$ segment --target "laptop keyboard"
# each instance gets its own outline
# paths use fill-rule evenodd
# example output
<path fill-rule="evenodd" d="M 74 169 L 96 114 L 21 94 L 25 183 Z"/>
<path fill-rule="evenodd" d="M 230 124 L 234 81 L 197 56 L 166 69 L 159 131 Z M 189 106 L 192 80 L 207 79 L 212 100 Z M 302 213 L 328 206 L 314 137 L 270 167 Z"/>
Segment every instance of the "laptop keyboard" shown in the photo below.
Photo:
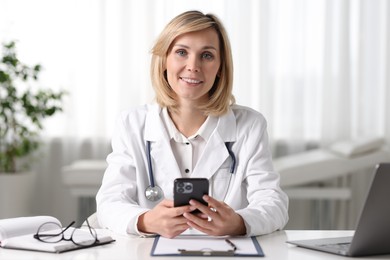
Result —
<path fill-rule="evenodd" d="M 349 248 L 351 244 L 352 243 L 337 243 L 333 244 L 322 244 L 317 246 L 330 249 L 333 249 L 341 251 L 347 251 Z"/>

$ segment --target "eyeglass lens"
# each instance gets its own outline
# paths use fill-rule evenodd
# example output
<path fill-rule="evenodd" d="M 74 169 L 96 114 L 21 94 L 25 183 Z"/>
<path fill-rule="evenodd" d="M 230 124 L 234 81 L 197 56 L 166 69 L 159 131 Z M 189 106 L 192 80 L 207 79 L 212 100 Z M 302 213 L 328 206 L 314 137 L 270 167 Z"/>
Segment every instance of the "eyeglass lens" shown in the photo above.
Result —
<path fill-rule="evenodd" d="M 39 240 L 43 242 L 50 243 L 56 243 L 62 241 L 60 240 L 71 241 L 76 245 L 87 246 L 92 245 L 98 241 L 96 231 L 88 225 L 88 230 L 84 229 L 74 228 L 71 234 L 67 233 L 66 234 L 66 230 L 70 228 L 75 222 L 73 222 L 65 228 L 63 230 L 60 225 L 56 223 L 49 222 L 41 225 L 38 230 L 34 237 Z"/>
<path fill-rule="evenodd" d="M 95 230 L 88 225 L 89 230 L 81 229 L 74 229 L 71 238 L 72 240 L 75 244 L 85 246 L 91 245 L 97 242 L 97 235 Z"/>
<path fill-rule="evenodd" d="M 44 242 L 51 243 L 55 243 L 61 241 L 63 238 L 63 232 L 61 226 L 56 223 L 49 222 L 41 225 L 38 230 L 36 235 L 37 236 L 35 237 Z"/>

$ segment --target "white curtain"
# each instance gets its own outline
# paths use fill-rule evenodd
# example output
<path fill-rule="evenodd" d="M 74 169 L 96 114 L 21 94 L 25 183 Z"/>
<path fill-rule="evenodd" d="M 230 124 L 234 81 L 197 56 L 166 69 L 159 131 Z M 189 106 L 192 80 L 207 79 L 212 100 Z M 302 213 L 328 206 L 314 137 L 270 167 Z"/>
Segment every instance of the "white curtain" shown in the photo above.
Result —
<path fill-rule="evenodd" d="M 0 42 L 16 40 L 20 58 L 30 64 L 41 63 L 45 69 L 41 79 L 41 85 L 56 89 L 64 88 L 68 91 L 64 112 L 47 121 L 44 136 L 62 144 L 58 165 L 50 168 L 41 165 L 41 179 L 53 178 L 50 188 L 42 188 L 40 197 L 47 200 L 47 205 L 58 205 L 58 200 L 68 205 L 69 193 L 60 183 L 60 167 L 79 158 L 104 158 L 107 150 L 95 147 L 106 147 L 110 138 L 114 121 L 119 112 L 128 107 L 151 102 L 154 96 L 149 79 L 150 50 L 158 34 L 169 20 L 183 11 L 195 9 L 216 14 L 224 23 L 231 40 L 235 67 L 234 82 L 234 92 L 239 104 L 249 106 L 263 113 L 268 119 L 271 143 L 303 144 L 312 143 L 322 146 L 341 139 L 363 136 L 384 136 L 390 142 L 390 24 L 390 3 L 385 0 L 260 0 L 186 0 L 33 0 L 0 0 Z M 73 212 L 61 206 L 56 208 L 54 213 L 68 218 L 72 217 Z M 88 141 L 92 147 L 81 153 L 79 148 Z M 58 194 L 48 199 L 50 191 Z"/>

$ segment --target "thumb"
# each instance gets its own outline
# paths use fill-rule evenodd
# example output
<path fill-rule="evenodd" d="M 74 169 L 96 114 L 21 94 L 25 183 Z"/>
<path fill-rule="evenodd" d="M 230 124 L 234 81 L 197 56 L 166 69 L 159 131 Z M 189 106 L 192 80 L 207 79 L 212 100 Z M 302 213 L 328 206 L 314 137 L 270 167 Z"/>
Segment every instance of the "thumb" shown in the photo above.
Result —
<path fill-rule="evenodd" d="M 174 206 L 173 200 L 163 199 L 165 200 L 162 200 L 159 204 L 159 206 L 161 206 L 169 208 L 173 208 Z"/>

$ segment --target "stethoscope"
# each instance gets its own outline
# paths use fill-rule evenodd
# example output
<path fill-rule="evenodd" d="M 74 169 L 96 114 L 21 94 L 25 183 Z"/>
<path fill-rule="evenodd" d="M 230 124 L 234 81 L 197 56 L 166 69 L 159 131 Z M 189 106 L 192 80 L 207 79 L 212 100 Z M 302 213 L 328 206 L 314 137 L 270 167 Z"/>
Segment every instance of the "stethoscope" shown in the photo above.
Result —
<path fill-rule="evenodd" d="M 164 194 L 162 190 L 159 186 L 155 184 L 154 176 L 152 167 L 151 154 L 151 142 L 147 140 L 146 144 L 146 148 L 148 164 L 149 181 L 149 185 L 145 190 L 145 197 L 150 201 L 157 201 L 163 198 Z M 230 172 L 231 174 L 229 182 L 229 187 L 230 185 L 230 181 L 233 174 L 235 170 L 236 164 L 236 159 L 234 154 L 232 151 L 230 145 L 231 147 L 232 142 L 225 142 L 225 145 L 228 151 L 229 155 L 232 159 L 232 163 L 230 167 Z"/>

